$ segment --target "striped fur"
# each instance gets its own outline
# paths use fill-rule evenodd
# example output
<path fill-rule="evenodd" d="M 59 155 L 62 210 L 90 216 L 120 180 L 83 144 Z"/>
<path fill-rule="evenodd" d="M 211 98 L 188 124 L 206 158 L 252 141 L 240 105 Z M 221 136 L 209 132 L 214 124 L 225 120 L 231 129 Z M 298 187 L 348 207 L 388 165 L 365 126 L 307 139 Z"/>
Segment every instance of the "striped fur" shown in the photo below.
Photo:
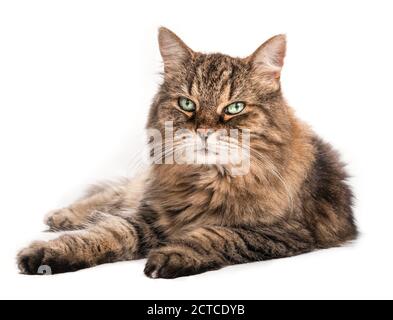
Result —
<path fill-rule="evenodd" d="M 67 208 L 52 212 L 45 220 L 52 231 L 75 230 L 49 242 L 35 242 L 18 254 L 18 264 L 22 273 L 35 274 L 41 265 L 49 265 L 54 273 L 68 272 L 111 262 L 147 258 L 145 274 L 154 278 L 172 278 L 196 274 L 230 265 L 293 256 L 319 249 L 338 246 L 356 238 L 357 233 L 352 211 L 352 193 L 346 182 L 347 176 L 336 152 L 326 143 L 319 139 L 309 127 L 297 119 L 283 98 L 279 79 L 285 53 L 285 36 L 274 36 L 247 58 L 235 58 L 220 54 L 204 54 L 193 51 L 169 30 L 162 28 L 159 35 L 160 48 L 164 61 L 164 81 L 152 105 L 147 126 L 163 132 L 165 121 L 173 121 L 176 128 L 195 130 L 202 128 L 223 129 L 251 129 L 251 171 L 245 176 L 234 176 L 214 166 L 202 165 L 153 164 L 148 173 L 135 180 L 124 181 L 115 185 L 108 184 L 91 189 L 86 196 Z M 183 95 L 197 103 L 197 112 L 187 115 L 177 109 L 177 101 Z M 222 114 L 223 106 L 236 101 L 246 102 L 246 109 L 236 117 Z"/>

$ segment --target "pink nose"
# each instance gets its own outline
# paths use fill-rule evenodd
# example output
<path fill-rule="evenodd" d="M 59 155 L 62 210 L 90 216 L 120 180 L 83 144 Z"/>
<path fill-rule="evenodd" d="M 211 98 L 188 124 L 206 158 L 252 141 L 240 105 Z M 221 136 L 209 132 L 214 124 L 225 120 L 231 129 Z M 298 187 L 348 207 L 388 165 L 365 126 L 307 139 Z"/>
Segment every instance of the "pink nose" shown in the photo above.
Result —
<path fill-rule="evenodd" d="M 209 137 L 210 135 L 214 133 L 214 130 L 208 129 L 204 129 L 205 128 L 201 129 L 197 129 L 197 133 L 201 138 L 202 140 L 206 141 Z"/>

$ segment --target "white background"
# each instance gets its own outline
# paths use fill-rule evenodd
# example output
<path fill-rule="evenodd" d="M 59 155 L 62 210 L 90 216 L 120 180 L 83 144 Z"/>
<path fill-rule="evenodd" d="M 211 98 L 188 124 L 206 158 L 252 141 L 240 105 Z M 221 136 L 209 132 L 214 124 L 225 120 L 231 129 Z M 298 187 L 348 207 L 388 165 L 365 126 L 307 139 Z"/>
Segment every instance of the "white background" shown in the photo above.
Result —
<path fill-rule="evenodd" d="M 392 144 L 392 118 L 393 30 L 391 1 L 178 1 L 48 1 L 13 1 L 0 1 L 0 298 L 78 298 L 139 299 L 212 298 L 216 299 L 333 298 L 393 298 L 393 271 Z M 15 263 L 16 251 L 38 237 L 43 229 L 42 218 L 47 211 L 66 205 L 78 196 L 85 186 L 96 181 L 132 174 L 132 158 L 144 143 L 144 127 L 150 103 L 160 81 L 161 63 L 156 40 L 157 28 L 161 25 L 167 26 L 180 35 L 193 49 L 207 52 L 218 51 L 237 56 L 247 56 L 270 36 L 281 32 L 288 35 L 288 53 L 282 79 L 285 95 L 300 117 L 309 122 L 317 132 L 340 150 L 353 177 L 351 181 L 357 197 L 355 212 L 362 234 L 357 242 L 344 248 L 327 250 L 293 258 L 232 267 L 198 276 L 173 280 L 150 280 L 143 275 L 144 261 L 120 263 L 53 277 L 32 277 L 19 275 Z"/>

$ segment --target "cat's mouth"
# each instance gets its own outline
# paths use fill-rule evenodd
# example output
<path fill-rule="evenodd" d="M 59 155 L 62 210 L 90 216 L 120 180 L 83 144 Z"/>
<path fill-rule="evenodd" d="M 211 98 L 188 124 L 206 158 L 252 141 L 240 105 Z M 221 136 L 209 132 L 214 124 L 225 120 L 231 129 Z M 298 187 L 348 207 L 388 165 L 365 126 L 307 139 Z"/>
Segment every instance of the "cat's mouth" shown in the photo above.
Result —
<path fill-rule="evenodd" d="M 220 149 L 215 148 L 214 146 L 213 146 L 206 145 L 195 148 L 193 153 L 191 155 L 190 160 L 197 164 L 214 165 L 224 165 L 228 164 L 228 156 L 223 153 L 225 152 L 220 152 Z"/>
<path fill-rule="evenodd" d="M 213 148 L 208 145 L 204 145 L 206 146 L 201 146 L 203 147 L 196 148 L 195 152 L 198 153 L 209 155 L 219 155 L 219 151 L 216 150 L 216 148 Z"/>
<path fill-rule="evenodd" d="M 221 155 L 220 148 L 216 148 L 218 147 L 215 145 L 207 144 L 203 144 L 205 145 L 197 146 L 195 149 L 194 153 L 200 155 L 211 156 L 215 156 L 219 157 Z"/>

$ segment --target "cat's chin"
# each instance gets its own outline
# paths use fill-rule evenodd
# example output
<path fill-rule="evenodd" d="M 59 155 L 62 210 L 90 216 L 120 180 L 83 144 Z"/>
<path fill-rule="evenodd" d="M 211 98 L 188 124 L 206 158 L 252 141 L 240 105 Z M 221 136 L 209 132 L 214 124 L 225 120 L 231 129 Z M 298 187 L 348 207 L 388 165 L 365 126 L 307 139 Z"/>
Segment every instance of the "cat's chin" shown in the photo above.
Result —
<path fill-rule="evenodd" d="M 218 154 L 216 153 L 215 152 L 202 150 L 195 153 L 195 155 L 194 159 L 196 164 L 209 165 L 213 165 L 218 164 L 220 163 L 220 159 Z"/>

